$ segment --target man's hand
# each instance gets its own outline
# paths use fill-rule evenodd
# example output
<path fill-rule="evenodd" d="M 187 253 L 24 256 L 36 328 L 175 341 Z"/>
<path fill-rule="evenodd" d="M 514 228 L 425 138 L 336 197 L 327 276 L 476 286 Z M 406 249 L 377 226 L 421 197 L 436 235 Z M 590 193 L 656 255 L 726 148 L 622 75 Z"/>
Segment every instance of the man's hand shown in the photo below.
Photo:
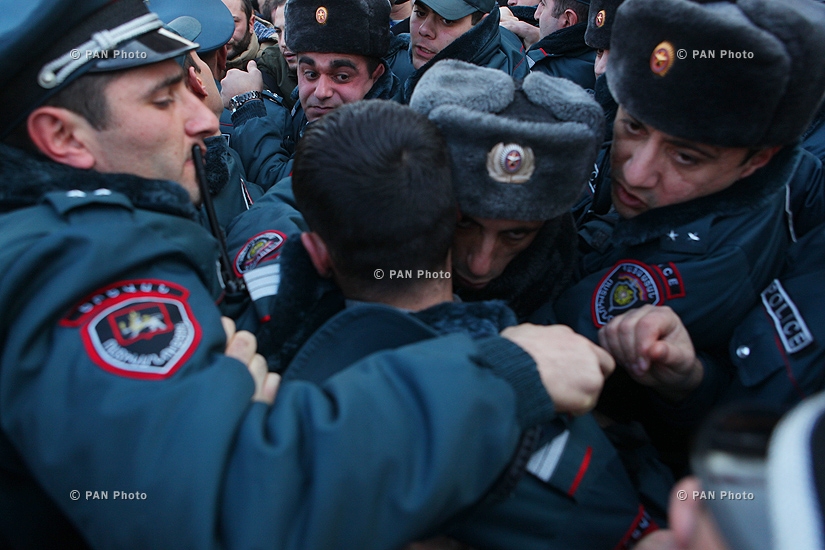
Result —
<path fill-rule="evenodd" d="M 247 71 L 243 71 L 239 69 L 230 69 L 224 78 L 221 82 L 221 97 L 225 108 L 229 109 L 231 106 L 231 98 L 237 95 L 252 91 L 263 91 L 263 81 L 261 73 L 257 66 L 256 62 L 253 60 L 247 64 Z"/>
<path fill-rule="evenodd" d="M 510 9 L 506 7 L 500 7 L 500 25 L 517 35 L 521 39 L 525 49 L 529 49 L 534 44 L 540 40 L 540 29 L 526 22 L 522 21 L 515 17 Z"/>
<path fill-rule="evenodd" d="M 663 396 L 673 401 L 678 401 L 684 398 L 701 383 L 704 373 L 704 368 L 696 356 L 690 336 L 676 313 L 670 307 L 645 305 L 616 317 L 600 330 L 598 335 L 600 344 L 613 355 L 617 363 L 623 365 L 634 379 L 644 385 L 652 387 Z"/>
<path fill-rule="evenodd" d="M 573 332 L 569 327 L 561 325 L 545 326 L 523 324 L 503 330 L 501 335 L 523 348 L 535 361 L 542 381 L 558 412 L 564 412 L 574 414 L 583 414 L 591 410 L 596 404 L 605 379 L 616 367 L 611 355 L 585 338 Z"/>
<path fill-rule="evenodd" d="M 281 378 L 278 374 L 268 372 L 266 361 L 262 355 L 256 353 L 257 343 L 255 336 L 247 331 L 236 332 L 235 322 L 227 317 L 221 317 L 222 323 L 227 336 L 227 345 L 225 355 L 234 358 L 246 365 L 255 383 L 255 392 L 252 397 L 252 401 L 260 401 L 271 405 L 274 401 Z"/>

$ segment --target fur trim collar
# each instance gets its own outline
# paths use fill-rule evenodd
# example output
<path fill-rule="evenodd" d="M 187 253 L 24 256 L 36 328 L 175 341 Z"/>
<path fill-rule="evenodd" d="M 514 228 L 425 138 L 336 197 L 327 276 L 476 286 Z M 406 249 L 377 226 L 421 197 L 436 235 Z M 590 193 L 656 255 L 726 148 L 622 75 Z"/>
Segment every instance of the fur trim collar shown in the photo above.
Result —
<path fill-rule="evenodd" d="M 171 181 L 150 180 L 127 174 L 105 174 L 90 170 L 81 170 L 53 162 L 43 156 L 30 154 L 21 150 L 0 144 L 0 211 L 9 211 L 38 204 L 46 193 L 57 191 L 81 190 L 88 191 L 104 188 L 123 194 L 138 208 L 156 211 L 198 220 L 197 213 L 186 191 L 179 185 Z"/>
<path fill-rule="evenodd" d="M 584 41 L 584 35 L 587 28 L 587 23 L 583 22 L 564 29 L 560 29 L 544 37 L 531 47 L 528 53 L 533 52 L 541 52 L 544 57 L 559 57 L 564 56 L 575 57 L 593 51 Z"/>
<path fill-rule="evenodd" d="M 577 240 L 575 226 L 571 215 L 564 215 L 552 220 L 547 221 L 531 245 L 512 260 L 502 274 L 480 290 L 456 289 L 457 294 L 465 301 L 472 302 L 499 299 L 506 301 L 508 306 L 513 309 L 520 320 L 525 319 L 543 304 L 554 299 L 571 283 L 577 259 Z"/>
<path fill-rule="evenodd" d="M 630 219 L 619 221 L 614 232 L 614 242 L 623 245 L 635 245 L 659 237 L 670 229 L 687 224 L 709 215 L 726 216 L 733 216 L 760 208 L 769 202 L 781 188 L 787 184 L 795 172 L 801 157 L 801 151 L 798 147 L 788 146 L 779 151 L 767 165 L 723 191 L 686 202 L 650 210 Z"/>
<path fill-rule="evenodd" d="M 475 339 L 492 336 L 496 336 L 507 327 L 517 324 L 517 320 L 513 311 L 507 307 L 503 301 L 487 301 L 483 302 L 446 302 L 412 314 L 414 316 L 442 335 L 461 332 L 468 333 Z"/>

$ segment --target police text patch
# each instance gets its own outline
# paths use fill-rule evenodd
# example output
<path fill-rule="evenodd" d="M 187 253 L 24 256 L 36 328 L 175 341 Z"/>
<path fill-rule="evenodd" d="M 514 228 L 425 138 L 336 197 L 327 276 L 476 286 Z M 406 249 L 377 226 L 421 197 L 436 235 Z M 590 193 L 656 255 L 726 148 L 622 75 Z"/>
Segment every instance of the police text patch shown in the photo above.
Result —
<path fill-rule="evenodd" d="M 814 338 L 794 303 L 778 280 L 774 280 L 761 294 L 762 301 L 766 310 L 774 323 L 776 331 L 787 353 L 792 354 L 802 350 L 813 342 Z"/>
<path fill-rule="evenodd" d="M 644 304 L 658 305 L 664 301 L 663 293 L 654 274 L 654 269 L 658 269 L 633 260 L 621 260 L 602 278 L 592 297 L 592 314 L 594 325 L 598 327 L 605 326 L 610 320 L 619 315 Z"/>
<path fill-rule="evenodd" d="M 170 377 L 192 354 L 201 340 L 201 330 L 187 303 L 188 290 L 169 282 L 156 280 L 131 280 L 117 283 L 92 294 L 75 307 L 61 322 L 62 326 L 79 328 L 84 347 L 92 360 L 103 369 L 118 375 L 138 379 L 155 380 Z"/>
<path fill-rule="evenodd" d="M 271 260 L 277 258 L 279 254 L 277 252 L 286 240 L 286 236 L 282 233 L 278 231 L 267 231 L 258 234 L 250 239 L 241 249 L 236 256 L 233 267 L 237 276 L 241 276 L 245 273 L 255 268 L 265 260 Z"/>

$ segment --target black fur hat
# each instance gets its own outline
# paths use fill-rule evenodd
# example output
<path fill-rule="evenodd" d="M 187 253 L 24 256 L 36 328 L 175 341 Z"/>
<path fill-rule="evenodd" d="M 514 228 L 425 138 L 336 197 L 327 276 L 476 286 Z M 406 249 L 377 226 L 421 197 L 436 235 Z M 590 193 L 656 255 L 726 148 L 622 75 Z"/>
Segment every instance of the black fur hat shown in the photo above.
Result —
<path fill-rule="evenodd" d="M 353 54 L 377 58 L 385 56 L 389 48 L 391 34 L 389 24 L 391 8 L 389 0 L 288 0 L 285 6 L 285 21 L 287 46 L 294 52 L 311 52 Z"/>
<path fill-rule="evenodd" d="M 569 210 L 582 191 L 591 174 L 604 132 L 604 115 L 598 104 L 582 88 L 568 80 L 531 72 L 519 88 L 512 78 L 500 70 L 484 68 L 457 60 L 444 60 L 437 63 L 423 75 L 411 98 L 410 107 L 428 116 L 443 132 L 450 150 L 454 189 L 462 212 L 481 218 L 535 221 L 552 219 Z"/>
<path fill-rule="evenodd" d="M 757 147 L 787 144 L 796 140 L 810 123 L 822 99 L 825 88 L 825 6 L 811 0 L 748 0 L 705 2 L 686 0 L 626 0 L 618 9 L 613 30 L 607 74 L 610 89 L 619 104 L 642 121 L 670 135 L 711 145 L 730 147 Z"/>
<path fill-rule="evenodd" d="M 610 44 L 611 32 L 616 12 L 619 6 L 624 0 L 591 0 L 588 17 L 587 28 L 585 34 L 585 41 L 588 46 L 597 49 L 610 49 Z"/>

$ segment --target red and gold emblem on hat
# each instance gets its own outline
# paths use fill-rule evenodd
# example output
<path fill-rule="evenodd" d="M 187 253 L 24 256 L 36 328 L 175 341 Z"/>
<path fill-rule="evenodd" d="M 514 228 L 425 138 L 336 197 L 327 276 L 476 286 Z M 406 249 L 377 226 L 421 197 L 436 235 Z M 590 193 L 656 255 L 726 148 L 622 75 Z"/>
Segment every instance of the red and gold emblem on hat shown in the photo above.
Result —
<path fill-rule="evenodd" d="M 328 12 L 325 7 L 321 6 L 316 11 L 315 17 L 317 22 L 322 25 L 326 24 L 328 16 Z"/>
<path fill-rule="evenodd" d="M 650 59 L 650 67 L 653 73 L 663 77 L 673 65 L 675 58 L 675 51 L 673 46 L 670 42 L 664 41 L 655 47 Z"/>
<path fill-rule="evenodd" d="M 605 24 L 606 14 L 605 10 L 600 10 L 596 15 L 594 20 L 596 27 L 601 27 Z"/>
<path fill-rule="evenodd" d="M 498 143 L 488 152 L 487 167 L 489 176 L 494 180 L 504 183 L 526 183 L 535 171 L 535 158 L 532 149 L 513 143 Z"/>

